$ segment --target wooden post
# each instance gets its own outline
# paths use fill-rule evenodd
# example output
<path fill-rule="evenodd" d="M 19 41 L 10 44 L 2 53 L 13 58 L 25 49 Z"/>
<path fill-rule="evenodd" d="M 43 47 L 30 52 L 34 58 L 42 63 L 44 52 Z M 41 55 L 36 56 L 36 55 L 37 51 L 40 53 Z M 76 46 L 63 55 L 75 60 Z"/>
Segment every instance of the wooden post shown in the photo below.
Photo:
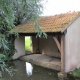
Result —
<path fill-rule="evenodd" d="M 62 34 L 61 39 L 61 72 L 58 73 L 58 80 L 68 80 L 67 75 L 67 73 L 65 73 L 65 56 L 64 52 L 65 46 L 64 39 L 65 41 L 64 34 Z"/>
<path fill-rule="evenodd" d="M 64 35 L 62 35 L 61 38 L 61 71 L 64 75 L 65 71 L 65 62 L 64 49 Z"/>
<path fill-rule="evenodd" d="M 64 64 L 65 60 L 64 51 L 64 34 L 62 34 L 61 39 L 61 45 L 55 36 L 54 38 L 53 36 L 54 41 L 55 41 L 58 48 L 61 54 L 61 72 L 64 73 L 65 72 L 65 68 Z"/>

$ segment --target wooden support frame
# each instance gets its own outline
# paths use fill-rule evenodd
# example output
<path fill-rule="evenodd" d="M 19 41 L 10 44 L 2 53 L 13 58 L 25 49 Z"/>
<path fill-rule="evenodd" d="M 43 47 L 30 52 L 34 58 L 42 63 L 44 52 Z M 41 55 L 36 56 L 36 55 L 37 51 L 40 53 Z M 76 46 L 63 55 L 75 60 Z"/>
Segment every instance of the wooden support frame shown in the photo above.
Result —
<path fill-rule="evenodd" d="M 55 37 L 53 37 L 54 41 L 55 41 L 58 48 L 61 54 L 61 46 L 57 38 Z"/>
<path fill-rule="evenodd" d="M 62 34 L 61 39 L 61 71 L 64 75 L 65 71 L 65 56 L 64 51 L 65 47 L 64 40 L 65 42 L 64 38 L 65 40 L 64 35 L 65 34 Z"/>
<path fill-rule="evenodd" d="M 56 43 L 57 46 L 61 54 L 61 72 L 64 73 L 65 73 L 65 63 L 64 65 L 65 61 L 64 58 L 65 60 L 64 51 L 64 34 L 62 34 L 61 37 L 61 43 L 59 42 L 56 36 L 54 37 L 53 38 Z"/>

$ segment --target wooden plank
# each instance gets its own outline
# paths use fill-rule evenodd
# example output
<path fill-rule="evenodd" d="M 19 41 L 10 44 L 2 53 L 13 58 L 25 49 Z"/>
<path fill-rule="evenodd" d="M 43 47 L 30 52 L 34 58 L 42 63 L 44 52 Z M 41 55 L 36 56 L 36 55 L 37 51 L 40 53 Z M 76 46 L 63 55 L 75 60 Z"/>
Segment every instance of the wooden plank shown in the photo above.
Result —
<path fill-rule="evenodd" d="M 54 41 L 55 41 L 58 48 L 61 54 L 61 47 L 59 42 L 57 38 L 55 37 L 53 37 Z"/>
<path fill-rule="evenodd" d="M 62 35 L 61 38 L 61 72 L 64 73 L 65 72 L 65 68 L 64 63 L 65 62 L 64 57 L 65 59 L 64 54 L 64 35 Z"/>

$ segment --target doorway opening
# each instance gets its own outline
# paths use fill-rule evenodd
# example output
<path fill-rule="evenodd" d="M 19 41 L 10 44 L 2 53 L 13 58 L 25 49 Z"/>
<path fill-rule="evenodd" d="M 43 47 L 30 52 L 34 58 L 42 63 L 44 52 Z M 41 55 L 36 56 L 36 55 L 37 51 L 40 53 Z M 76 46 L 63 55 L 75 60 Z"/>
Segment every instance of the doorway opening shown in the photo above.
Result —
<path fill-rule="evenodd" d="M 27 54 L 31 54 L 33 52 L 32 45 L 32 37 L 30 36 L 25 36 L 25 53 Z"/>

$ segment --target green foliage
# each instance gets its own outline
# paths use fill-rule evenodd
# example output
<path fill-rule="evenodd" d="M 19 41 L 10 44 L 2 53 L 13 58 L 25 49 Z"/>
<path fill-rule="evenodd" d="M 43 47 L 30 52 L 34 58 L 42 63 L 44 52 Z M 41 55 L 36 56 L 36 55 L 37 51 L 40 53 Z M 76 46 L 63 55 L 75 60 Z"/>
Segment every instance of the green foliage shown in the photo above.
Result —
<path fill-rule="evenodd" d="M 17 25 L 26 21 L 27 22 L 29 20 L 33 21 L 35 26 L 35 30 L 37 31 L 34 31 L 38 34 L 35 36 L 42 37 L 43 35 L 44 38 L 48 38 L 47 37 L 46 33 L 43 32 L 41 28 L 41 27 L 36 20 L 42 12 L 42 7 L 43 9 L 41 2 L 43 0 L 15 0 L 13 1 L 15 13 L 14 14 L 16 18 L 15 21 L 15 25 Z"/>
<path fill-rule="evenodd" d="M 1 54 L 0 55 L 0 78 L 1 78 L 4 71 L 7 72 L 8 72 L 8 74 L 12 77 L 13 76 L 13 72 L 16 71 L 16 70 L 11 67 L 8 66 L 8 63 L 7 65 L 5 61 L 7 57 L 5 56 L 7 55 Z"/>
<path fill-rule="evenodd" d="M 15 21 L 15 25 L 17 25 L 25 21 L 32 20 L 33 21 L 38 17 L 40 17 L 38 16 L 42 13 L 42 9 L 41 0 L 15 0 L 13 1 L 14 9 L 15 13 L 14 14 L 16 18 Z"/>
<path fill-rule="evenodd" d="M 1 63 L 0 62 L 0 67 L 1 69 L 0 74 L 0 78 L 2 78 L 2 76 L 3 72 L 7 72 L 11 77 L 13 76 L 15 71 L 16 71 L 13 67 L 9 67 L 5 62 Z"/>
<path fill-rule="evenodd" d="M 30 46 L 31 48 L 30 44 L 31 46 L 31 41 L 30 37 L 25 37 L 25 49 L 26 51 L 30 51 Z"/>
<path fill-rule="evenodd" d="M 40 37 L 47 38 L 47 34 L 44 32 L 43 32 L 41 28 L 42 28 L 38 23 L 37 21 L 34 22 L 35 28 L 35 32 L 37 33 L 36 37 Z"/>
<path fill-rule="evenodd" d="M 13 23 L 15 19 L 15 16 L 13 15 L 13 10 L 12 9 L 13 9 L 12 4 L 10 4 L 11 3 L 11 1 L 9 2 L 9 0 L 6 1 L 5 0 L 0 0 L 0 54 L 4 54 L 6 57 L 5 57 L 5 61 L 9 61 L 11 57 L 10 56 L 13 55 L 11 53 L 13 53 L 13 50 L 10 50 L 13 45 L 13 49 L 14 49 L 14 45 L 12 43 L 13 40 L 12 40 L 12 36 L 11 33 L 9 32 L 12 28 L 14 28 L 15 25 L 14 25 L 14 23 Z M 12 52 L 9 54 L 10 51 Z M 2 59 L 1 57 L 0 58 Z M 8 60 L 7 57 L 8 57 Z M 1 55 L 0 55 L 1 56 Z"/>
<path fill-rule="evenodd" d="M 78 69 L 76 69 L 72 72 L 73 76 L 78 77 L 80 77 L 80 68 Z"/>
<path fill-rule="evenodd" d="M 41 14 L 42 10 L 42 6 L 40 2 L 42 1 L 40 0 L 0 0 L 0 67 L 2 70 L 0 72 L 0 76 L 2 73 L 3 70 L 4 72 L 4 70 L 8 72 L 10 75 L 11 71 L 11 70 L 8 69 L 6 65 L 6 61 L 7 62 L 11 60 L 13 55 L 15 51 L 14 42 L 16 36 L 18 36 L 18 34 L 16 33 L 10 33 L 10 30 L 14 28 L 16 26 L 26 21 L 31 20 L 35 22 L 37 17 Z M 38 35 L 43 33 L 41 33 L 41 28 L 40 30 L 40 34 L 39 32 Z"/>

